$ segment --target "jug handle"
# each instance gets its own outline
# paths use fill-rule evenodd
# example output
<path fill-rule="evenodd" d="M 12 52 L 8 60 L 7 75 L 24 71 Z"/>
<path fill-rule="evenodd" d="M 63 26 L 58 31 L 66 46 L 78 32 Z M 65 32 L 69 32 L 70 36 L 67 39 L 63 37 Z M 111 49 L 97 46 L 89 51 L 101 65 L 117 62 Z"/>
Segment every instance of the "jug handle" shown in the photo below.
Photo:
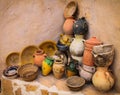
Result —
<path fill-rule="evenodd" d="M 85 41 L 83 38 L 82 42 L 84 43 Z"/>
<path fill-rule="evenodd" d="M 43 54 L 44 57 L 47 57 L 47 54 Z"/>

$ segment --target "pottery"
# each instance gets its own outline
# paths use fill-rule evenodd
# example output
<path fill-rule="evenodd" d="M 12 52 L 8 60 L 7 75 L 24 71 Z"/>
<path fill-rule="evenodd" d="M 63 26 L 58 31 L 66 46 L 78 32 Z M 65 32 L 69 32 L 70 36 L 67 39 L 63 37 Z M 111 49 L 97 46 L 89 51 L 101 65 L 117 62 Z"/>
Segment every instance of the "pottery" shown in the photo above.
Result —
<path fill-rule="evenodd" d="M 75 21 L 75 19 L 71 18 L 67 18 L 64 23 L 63 26 L 63 30 L 66 35 L 72 35 L 73 33 L 73 25 Z"/>
<path fill-rule="evenodd" d="M 57 59 L 54 61 L 53 68 L 53 73 L 54 77 L 58 79 L 62 78 L 65 72 L 65 65 L 64 65 L 62 60 L 61 59 Z"/>
<path fill-rule="evenodd" d="M 83 17 L 81 18 L 78 19 L 78 21 L 77 19 L 73 25 L 73 30 L 74 34 L 81 35 L 85 35 L 88 31 L 88 24 L 85 18 Z"/>
<path fill-rule="evenodd" d="M 98 90 L 103 91 L 107 91 L 111 89 L 113 87 L 114 83 L 114 79 L 112 73 L 108 71 L 108 67 L 97 67 L 97 71 L 95 73 L 92 78 L 92 82 L 93 84 Z"/>
<path fill-rule="evenodd" d="M 82 66 L 78 65 L 77 69 L 79 70 L 79 75 L 87 81 L 91 81 L 92 79 L 93 73 L 94 75 L 95 70 L 90 71 L 90 69 L 83 68 Z"/>
<path fill-rule="evenodd" d="M 93 46 L 96 46 L 101 44 L 103 43 L 96 38 L 97 37 L 93 37 L 91 38 L 87 40 L 86 39 L 84 43 L 85 47 L 85 50 L 84 50 L 82 63 L 89 66 L 93 66 L 94 64 L 92 53 Z"/>
<path fill-rule="evenodd" d="M 76 65 L 74 61 L 70 61 L 69 64 L 66 65 L 66 76 L 69 77 L 76 75 L 77 73 Z"/>
<path fill-rule="evenodd" d="M 61 34 L 60 36 L 60 40 L 59 40 L 61 44 L 66 45 L 64 46 L 69 46 L 70 45 L 72 41 L 73 35 Z"/>
<path fill-rule="evenodd" d="M 39 50 L 34 53 L 36 54 L 33 54 L 34 61 L 34 65 L 35 64 L 40 67 L 41 67 L 42 63 L 42 61 L 47 57 L 47 53 L 46 55 L 43 50 L 39 49 Z"/>
<path fill-rule="evenodd" d="M 113 45 L 109 44 L 103 44 L 105 45 L 101 45 L 95 46 L 93 47 L 93 51 L 92 52 L 94 60 L 94 64 L 97 66 L 104 67 L 102 66 L 106 67 L 104 66 L 110 66 L 112 64 L 114 55 L 114 49 Z"/>
<path fill-rule="evenodd" d="M 82 58 L 84 50 L 84 45 L 83 40 L 84 42 L 83 35 L 75 35 L 75 37 L 70 45 L 70 51 L 71 57 L 75 60 L 80 61 L 78 62 L 82 63 Z"/>
<path fill-rule="evenodd" d="M 46 57 L 42 62 L 42 75 L 46 76 L 47 75 L 52 71 L 53 62 L 54 62 L 53 58 L 49 57 Z"/>

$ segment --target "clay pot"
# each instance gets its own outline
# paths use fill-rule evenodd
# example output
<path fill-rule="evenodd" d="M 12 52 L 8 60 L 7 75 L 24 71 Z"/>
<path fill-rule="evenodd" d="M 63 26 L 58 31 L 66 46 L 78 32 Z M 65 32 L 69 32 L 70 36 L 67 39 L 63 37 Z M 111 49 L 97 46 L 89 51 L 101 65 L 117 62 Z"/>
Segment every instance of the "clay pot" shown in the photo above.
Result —
<path fill-rule="evenodd" d="M 113 45 L 107 44 L 102 45 L 94 46 L 93 49 L 92 53 L 94 58 L 94 64 L 97 66 L 101 66 L 99 67 L 106 66 L 110 66 L 112 64 L 114 55 L 114 49 Z"/>
<path fill-rule="evenodd" d="M 102 91 L 106 91 L 110 90 L 113 86 L 114 84 L 114 80 L 113 75 L 109 72 L 107 67 L 97 67 L 97 70 L 93 76 L 92 80 L 93 84 L 98 90 Z"/>
<path fill-rule="evenodd" d="M 63 74 L 64 76 L 65 70 L 65 65 L 64 65 L 62 60 L 61 59 L 57 59 L 54 61 L 53 68 L 53 73 L 54 77 L 58 79 L 62 78 Z"/>
<path fill-rule="evenodd" d="M 63 25 L 63 29 L 64 33 L 68 35 L 72 35 L 73 33 L 73 25 L 75 21 L 75 19 L 71 18 L 67 18 L 64 23 Z"/>
<path fill-rule="evenodd" d="M 47 55 L 42 51 L 44 50 L 39 49 L 41 50 L 36 51 L 34 55 L 33 56 L 34 60 L 34 64 L 36 64 L 36 65 L 41 67 L 42 63 L 42 62 L 45 58 Z"/>
<path fill-rule="evenodd" d="M 92 53 L 93 46 L 96 46 L 101 44 L 103 43 L 96 38 L 97 37 L 93 37 L 89 39 L 84 42 L 85 46 L 85 48 L 83 56 L 83 64 L 90 66 L 93 66 L 94 65 Z"/>
<path fill-rule="evenodd" d="M 52 68 L 54 60 L 51 58 L 49 57 L 47 57 L 43 60 L 42 65 L 42 74 L 44 75 L 48 75 L 52 70 Z"/>
<path fill-rule="evenodd" d="M 84 45 L 83 40 L 84 42 L 83 35 L 75 35 L 75 37 L 70 45 L 70 51 L 71 57 L 75 60 L 80 61 L 78 62 L 82 63 L 82 58 L 84 49 Z"/>
<path fill-rule="evenodd" d="M 95 67 L 89 67 L 91 66 L 87 67 L 84 66 L 84 69 L 83 67 L 79 65 L 77 68 L 79 71 L 79 75 L 87 81 L 91 81 L 92 79 L 92 77 L 95 71 Z"/>

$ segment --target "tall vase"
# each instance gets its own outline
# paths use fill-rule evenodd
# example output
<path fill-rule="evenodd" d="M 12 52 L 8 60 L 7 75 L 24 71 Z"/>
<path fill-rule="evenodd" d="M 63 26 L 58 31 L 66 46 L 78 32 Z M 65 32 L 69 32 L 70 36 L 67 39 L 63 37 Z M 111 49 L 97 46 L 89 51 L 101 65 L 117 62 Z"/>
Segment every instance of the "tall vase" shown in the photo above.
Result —
<path fill-rule="evenodd" d="M 70 51 L 71 57 L 75 60 L 79 61 L 79 63 L 82 63 L 82 58 L 84 49 L 84 45 L 83 40 L 84 42 L 83 36 L 85 35 L 75 35 L 75 37 L 70 45 Z"/>

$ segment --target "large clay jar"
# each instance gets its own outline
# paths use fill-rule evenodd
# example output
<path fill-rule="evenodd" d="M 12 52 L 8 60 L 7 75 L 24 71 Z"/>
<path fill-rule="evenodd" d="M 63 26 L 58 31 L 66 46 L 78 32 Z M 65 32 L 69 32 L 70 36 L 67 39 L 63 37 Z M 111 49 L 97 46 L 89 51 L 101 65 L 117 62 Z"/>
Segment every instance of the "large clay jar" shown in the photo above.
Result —
<path fill-rule="evenodd" d="M 40 49 L 41 50 L 36 51 L 34 55 L 33 56 L 34 60 L 34 64 L 36 64 L 36 65 L 41 67 L 42 63 L 42 62 L 45 58 L 47 56 L 44 52 L 44 51 Z"/>
<path fill-rule="evenodd" d="M 94 65 L 92 53 L 93 46 L 96 46 L 101 44 L 103 43 L 96 38 L 97 37 L 93 37 L 89 39 L 84 42 L 85 46 L 85 48 L 83 56 L 83 64 L 90 66 L 93 66 Z"/>
<path fill-rule="evenodd" d="M 70 45 L 70 51 L 71 57 L 75 60 L 79 61 L 79 63 L 82 63 L 82 58 L 84 49 L 84 45 L 83 40 L 84 42 L 83 35 L 75 35 L 75 37 Z"/>
<path fill-rule="evenodd" d="M 55 61 L 54 59 L 53 69 L 53 73 L 54 77 L 58 79 L 62 78 L 65 72 L 65 65 L 64 65 L 62 60 L 60 59 L 56 59 Z"/>
<path fill-rule="evenodd" d="M 107 67 L 97 67 L 97 71 L 95 73 L 92 78 L 93 85 L 99 90 L 102 91 L 106 91 L 110 90 L 113 86 L 114 84 L 114 80 L 113 75 L 109 72 Z"/>
<path fill-rule="evenodd" d="M 44 75 L 48 75 L 52 70 L 52 68 L 54 60 L 51 58 L 49 57 L 47 57 L 43 60 L 42 65 L 42 74 Z"/>
<path fill-rule="evenodd" d="M 109 44 L 106 44 L 102 45 L 94 46 L 93 49 L 92 53 L 94 58 L 94 64 L 97 66 L 103 67 L 104 66 L 110 66 L 112 64 L 114 55 L 114 49 L 113 45 Z"/>
<path fill-rule="evenodd" d="M 75 21 L 75 19 L 71 18 L 67 18 L 64 23 L 63 26 L 63 30 L 65 34 L 69 35 L 73 34 L 73 25 Z"/>
<path fill-rule="evenodd" d="M 87 81 L 88 81 L 88 82 L 92 80 L 92 77 L 95 71 L 95 67 L 91 66 L 93 67 L 89 66 L 85 66 L 87 67 L 83 66 L 85 67 L 79 65 L 77 68 L 79 71 L 79 75 Z"/>

